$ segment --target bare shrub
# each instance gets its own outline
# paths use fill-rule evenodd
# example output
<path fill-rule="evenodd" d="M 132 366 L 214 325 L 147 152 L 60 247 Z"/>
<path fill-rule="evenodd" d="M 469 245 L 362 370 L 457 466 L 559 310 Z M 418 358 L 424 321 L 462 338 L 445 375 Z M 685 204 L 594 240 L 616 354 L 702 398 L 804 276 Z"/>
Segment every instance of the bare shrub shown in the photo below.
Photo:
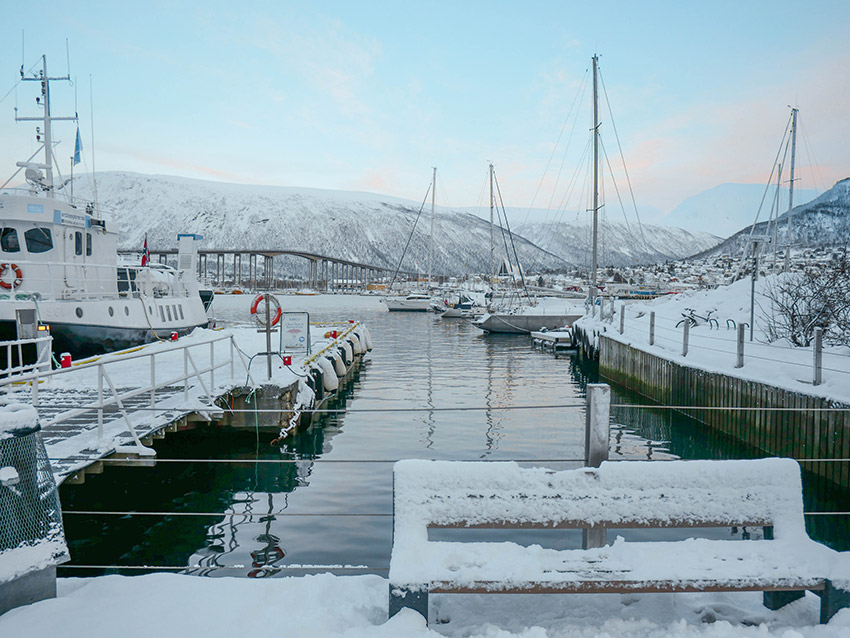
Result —
<path fill-rule="evenodd" d="M 767 303 L 761 304 L 762 318 L 769 341 L 786 340 L 795 346 L 808 347 L 813 341 L 815 328 L 820 327 L 824 329 L 824 343 L 830 345 L 850 345 L 850 272 L 846 253 L 842 253 L 828 263 L 809 265 L 800 272 L 778 275 L 767 284 L 763 293 Z"/>

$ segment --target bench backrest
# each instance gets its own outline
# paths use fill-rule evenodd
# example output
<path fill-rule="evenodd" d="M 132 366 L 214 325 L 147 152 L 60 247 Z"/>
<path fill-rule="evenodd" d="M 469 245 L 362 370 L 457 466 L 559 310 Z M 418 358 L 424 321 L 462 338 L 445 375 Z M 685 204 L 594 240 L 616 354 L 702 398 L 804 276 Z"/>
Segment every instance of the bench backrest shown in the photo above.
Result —
<path fill-rule="evenodd" d="M 401 534 L 427 538 L 427 527 L 647 527 L 772 526 L 775 539 L 805 535 L 800 468 L 791 458 L 734 461 L 606 462 L 599 468 L 554 471 L 541 468 L 523 468 L 512 462 L 399 461 L 394 467 L 394 536 Z"/>

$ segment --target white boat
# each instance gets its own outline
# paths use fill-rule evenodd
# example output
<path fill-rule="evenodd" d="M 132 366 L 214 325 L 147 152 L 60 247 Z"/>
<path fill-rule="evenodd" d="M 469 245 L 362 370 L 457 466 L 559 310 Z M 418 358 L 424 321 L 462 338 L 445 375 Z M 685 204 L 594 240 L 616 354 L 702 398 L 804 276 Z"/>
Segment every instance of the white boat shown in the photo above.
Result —
<path fill-rule="evenodd" d="M 521 307 L 511 311 L 486 313 L 471 323 L 477 327 L 488 333 L 502 333 L 525 334 L 542 330 L 556 330 L 570 326 L 578 319 L 584 315 L 584 304 L 576 304 L 566 307 L 562 304 L 560 308 Z"/>
<path fill-rule="evenodd" d="M 97 202 L 83 202 L 66 195 L 63 187 L 67 184 L 53 160 L 52 121 L 78 118 L 52 116 L 50 110 L 50 82 L 70 77 L 48 77 L 46 58 L 42 56 L 42 70 L 31 77 L 22 75 L 22 80 L 40 82 L 41 94 L 37 101 L 44 114 L 36 117 L 16 117 L 16 121 L 40 121 L 36 139 L 43 145 L 0 187 L 0 339 L 16 340 L 21 319 L 34 315 L 39 325 L 47 325 L 54 340 L 54 350 L 81 357 L 187 333 L 199 326 L 206 326 L 208 321 L 196 278 L 197 254 L 195 235 L 178 235 L 178 269 L 160 265 L 120 265 L 117 252 L 118 226 L 104 219 Z M 21 170 L 25 171 L 26 187 L 4 189 Z M 44 153 L 43 163 L 31 161 L 42 149 Z"/>
<path fill-rule="evenodd" d="M 411 292 L 406 295 L 383 297 L 382 301 L 389 311 L 420 312 L 426 312 L 432 309 L 433 300 L 432 296 L 423 292 Z M 436 166 L 432 175 L 432 182 L 429 189 L 431 196 L 431 223 L 429 237 L 428 264 L 428 287 L 431 288 L 433 251 L 433 236 L 435 209 Z M 407 247 L 406 245 L 389 286 L 392 289 L 404 258 Z M 407 243 L 409 244 L 416 227 L 415 222 Z"/>
<path fill-rule="evenodd" d="M 423 293 L 411 293 L 406 296 L 394 297 L 386 297 L 381 300 L 387 307 L 388 311 L 425 312 L 429 311 L 433 301 L 431 296 Z"/>

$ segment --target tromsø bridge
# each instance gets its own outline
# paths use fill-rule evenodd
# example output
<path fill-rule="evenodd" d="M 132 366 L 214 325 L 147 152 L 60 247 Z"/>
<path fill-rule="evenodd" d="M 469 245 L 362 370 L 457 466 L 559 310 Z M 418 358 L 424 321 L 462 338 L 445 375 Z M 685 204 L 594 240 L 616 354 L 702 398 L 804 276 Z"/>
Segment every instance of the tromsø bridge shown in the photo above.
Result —
<path fill-rule="evenodd" d="M 371 284 L 388 283 L 395 269 L 383 267 L 297 250 L 201 249 L 198 253 L 198 278 L 212 286 L 252 289 L 305 286 L 317 291 L 340 292 L 353 289 L 365 289 Z M 306 260 L 306 276 L 290 274 L 280 276 L 280 272 L 291 269 L 275 264 L 275 257 L 292 257 Z M 149 250 L 153 263 L 176 264 L 177 248 Z M 118 251 L 123 255 L 137 255 L 141 252 L 137 249 Z M 417 273 L 399 271 L 398 275 L 405 278 L 416 277 Z"/>

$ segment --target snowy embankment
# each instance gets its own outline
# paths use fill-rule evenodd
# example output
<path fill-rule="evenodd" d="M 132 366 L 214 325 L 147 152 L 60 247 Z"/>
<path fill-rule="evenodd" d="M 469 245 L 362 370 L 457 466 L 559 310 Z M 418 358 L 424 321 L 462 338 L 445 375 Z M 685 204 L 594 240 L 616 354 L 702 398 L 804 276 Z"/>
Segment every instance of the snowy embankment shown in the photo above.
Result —
<path fill-rule="evenodd" d="M 441 636 L 504 638 L 564 638 L 568 637 L 671 638 L 837 638 L 850 635 L 850 610 L 841 610 L 828 625 L 817 625 L 819 600 L 813 593 L 777 611 L 768 611 L 761 603 L 760 592 L 728 594 L 576 595 L 433 595 L 430 629 L 420 615 L 407 609 L 387 621 L 387 580 L 377 576 L 343 576 L 321 575 L 270 579 L 202 578 L 167 573 L 134 577 L 108 576 L 89 579 L 59 579 L 59 597 L 14 610 L 0 616 L 0 635 L 34 638 L 76 637 L 107 638 L 118 632 L 125 638 L 197 635 L 210 637 L 243 635 L 260 636 L 278 634 L 284 627 L 286 635 L 358 638 L 437 638 Z"/>
<path fill-rule="evenodd" d="M 611 316 L 610 305 L 605 307 L 605 318 L 586 316 L 576 323 L 590 334 L 601 334 L 635 348 L 686 366 L 758 382 L 775 387 L 850 404 L 850 348 L 824 346 L 822 384 L 813 385 L 813 348 L 792 347 L 782 342 L 767 343 L 766 322 L 771 312 L 770 301 L 765 295 L 774 277 L 765 277 L 756 282 L 753 341 L 750 341 L 750 329 L 745 329 L 744 366 L 737 369 L 737 331 L 731 326 L 750 322 L 751 281 L 747 279 L 712 290 L 696 291 L 662 297 L 651 301 L 625 304 L 624 332 L 620 335 L 620 302 Z M 710 325 L 699 318 L 698 325 L 689 327 L 688 352 L 683 356 L 683 326 L 680 322 L 690 308 L 696 316 L 716 319 L 718 324 Z M 649 345 L 650 314 L 655 311 L 655 344 Z"/>

